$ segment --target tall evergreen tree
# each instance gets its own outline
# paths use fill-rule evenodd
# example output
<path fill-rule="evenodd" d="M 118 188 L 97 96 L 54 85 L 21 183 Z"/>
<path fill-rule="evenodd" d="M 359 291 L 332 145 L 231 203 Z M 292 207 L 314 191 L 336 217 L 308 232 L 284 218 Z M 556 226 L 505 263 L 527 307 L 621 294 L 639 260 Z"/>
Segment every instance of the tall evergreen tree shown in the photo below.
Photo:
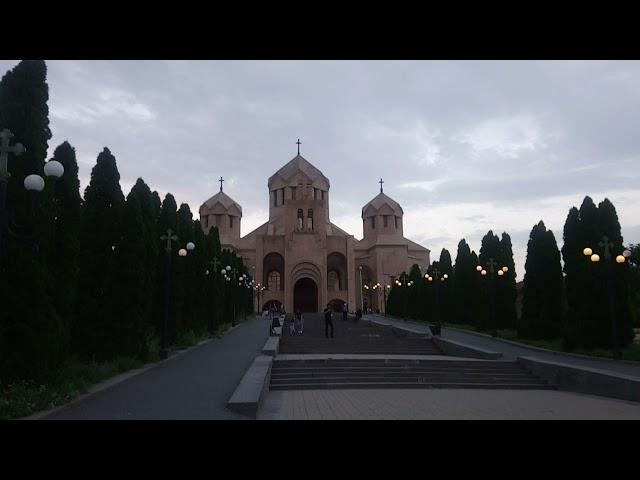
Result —
<path fill-rule="evenodd" d="M 501 328 L 515 329 L 517 325 L 517 314 L 516 307 L 517 293 L 515 263 L 513 258 L 512 243 L 510 237 L 506 232 L 503 232 L 500 240 L 501 260 L 500 266 L 505 266 L 509 269 L 499 278 L 498 289 L 500 293 L 498 299 L 498 307 L 502 314 L 502 319 Z"/>
<path fill-rule="evenodd" d="M 474 313 L 474 298 L 477 273 L 475 269 L 477 264 L 473 260 L 470 248 L 465 239 L 461 239 L 458 245 L 454 271 L 453 292 L 454 320 L 456 324 L 466 325 L 473 324 Z"/>
<path fill-rule="evenodd" d="M 96 164 L 92 170 L 90 182 L 85 191 L 85 196 L 79 231 L 78 274 L 78 296 L 77 313 L 72 330 L 72 345 L 75 352 L 86 358 L 99 357 L 103 354 L 102 341 L 111 320 L 108 316 L 107 309 L 108 303 L 114 300 L 107 296 L 106 287 L 106 273 L 112 271 L 115 254 L 115 247 L 121 236 L 118 230 L 124 199 L 119 182 L 120 178 L 115 158 L 106 146 L 98 156 Z"/>
<path fill-rule="evenodd" d="M 143 316 L 145 323 L 145 337 L 150 341 L 155 332 L 156 320 L 154 316 L 154 296 L 161 278 L 158 274 L 157 263 L 161 251 L 157 233 L 157 223 L 160 212 L 160 201 L 157 192 L 152 192 L 142 178 L 138 178 L 130 193 L 134 193 L 140 202 L 142 220 L 145 228 L 144 244 L 146 248 L 145 263 L 143 267 L 149 278 L 149 284 L 142 302 L 144 306 L 143 312 Z M 156 196 L 158 204 L 156 205 Z"/>
<path fill-rule="evenodd" d="M 146 226 L 143 218 L 141 204 L 135 190 L 132 190 L 127 197 L 118 226 L 119 237 L 115 242 L 114 254 L 105 282 L 105 297 L 107 301 L 105 307 L 107 318 L 104 325 L 99 353 L 96 351 L 96 358 L 107 359 L 120 355 L 126 355 L 143 358 L 148 356 L 145 339 L 148 310 L 148 292 L 150 288 L 150 276 L 147 269 L 147 257 L 150 253 L 145 242 L 147 235 Z"/>
<path fill-rule="evenodd" d="M 528 242 L 523 291 L 523 306 L 522 315 L 518 325 L 518 335 L 523 338 L 550 339 L 559 338 L 562 332 L 563 320 L 563 281 L 560 254 L 553 233 L 545 227 L 541 220 L 532 230 Z"/>
<path fill-rule="evenodd" d="M 50 195 L 25 191 L 23 184 L 24 178 L 33 173 L 43 175 L 43 167 L 51 133 L 49 128 L 48 109 L 48 86 L 46 82 L 46 66 L 44 61 L 23 61 L 5 74 L 0 82 L 0 129 L 8 128 L 14 135 L 14 141 L 22 143 L 27 151 L 19 158 L 9 154 L 8 167 L 11 176 L 8 180 L 6 195 L 6 211 L 12 213 L 11 219 L 21 233 L 38 234 L 34 244 L 25 245 L 4 234 L 0 255 L 0 303 L 2 310 L 0 317 L 0 375 L 3 380 L 17 378 L 43 378 L 59 363 L 64 339 L 63 328 L 50 296 L 54 281 L 46 261 L 52 227 L 51 204 Z"/>
<path fill-rule="evenodd" d="M 62 338 L 61 348 L 63 357 L 70 353 L 70 329 L 75 314 L 78 267 L 78 237 L 82 202 L 75 149 L 66 141 L 55 149 L 52 160 L 60 162 L 64 168 L 64 175 L 56 181 L 53 189 L 55 224 L 52 246 L 50 250 L 49 259 L 50 268 L 55 278 L 54 290 L 50 293 L 55 307 L 61 318 Z"/>
<path fill-rule="evenodd" d="M 453 323 L 453 306 L 454 300 L 453 293 L 454 271 L 451 256 L 448 250 L 443 248 L 440 255 L 439 262 L 441 273 L 441 279 L 446 275 L 448 276 L 444 281 L 440 280 L 439 290 L 440 294 L 441 320 L 444 323 Z"/>
<path fill-rule="evenodd" d="M 619 265 L 615 261 L 615 256 L 621 254 L 624 249 L 623 238 L 621 232 L 621 228 L 615 207 L 606 197 L 598 206 L 598 230 L 602 237 L 606 236 L 613 246 L 611 253 L 612 257 L 610 267 L 611 283 L 607 287 L 606 270 L 607 266 L 603 261 L 600 266 L 604 282 L 601 285 L 601 289 L 607 296 L 607 302 L 601 305 L 602 330 L 603 334 L 612 338 L 612 331 L 613 327 L 608 309 L 609 298 L 607 288 L 611 289 L 612 304 L 611 309 L 616 322 L 617 337 L 616 344 L 620 346 L 625 346 L 633 342 L 634 336 L 633 325 L 630 308 L 629 275 L 629 266 L 628 262 Z"/>

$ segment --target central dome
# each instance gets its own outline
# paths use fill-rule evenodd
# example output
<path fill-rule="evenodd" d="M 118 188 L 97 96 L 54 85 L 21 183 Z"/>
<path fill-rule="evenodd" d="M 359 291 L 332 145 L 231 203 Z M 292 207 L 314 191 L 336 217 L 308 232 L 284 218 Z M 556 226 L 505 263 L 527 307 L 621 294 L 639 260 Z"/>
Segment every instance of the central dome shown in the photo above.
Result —
<path fill-rule="evenodd" d="M 299 154 L 288 162 L 270 177 L 267 184 L 270 186 L 278 179 L 286 184 L 295 183 L 296 179 L 302 175 L 314 183 L 318 182 L 325 183 L 327 190 L 331 184 L 321 171 L 300 155 Z"/>

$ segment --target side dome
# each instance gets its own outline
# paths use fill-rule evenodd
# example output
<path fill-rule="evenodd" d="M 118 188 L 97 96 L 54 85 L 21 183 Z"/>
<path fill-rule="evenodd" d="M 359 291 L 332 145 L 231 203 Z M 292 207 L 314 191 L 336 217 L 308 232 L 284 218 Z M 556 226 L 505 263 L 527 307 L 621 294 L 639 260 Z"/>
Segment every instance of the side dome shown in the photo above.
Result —
<path fill-rule="evenodd" d="M 221 190 L 201 205 L 199 209 L 200 221 L 203 231 L 207 234 L 211 228 L 217 227 L 222 242 L 229 241 L 240 238 L 240 226 L 242 215 L 242 207 Z"/>
<path fill-rule="evenodd" d="M 363 230 L 363 238 L 375 237 L 379 235 L 403 235 L 403 211 L 401 207 L 397 202 L 381 192 L 362 208 Z"/>

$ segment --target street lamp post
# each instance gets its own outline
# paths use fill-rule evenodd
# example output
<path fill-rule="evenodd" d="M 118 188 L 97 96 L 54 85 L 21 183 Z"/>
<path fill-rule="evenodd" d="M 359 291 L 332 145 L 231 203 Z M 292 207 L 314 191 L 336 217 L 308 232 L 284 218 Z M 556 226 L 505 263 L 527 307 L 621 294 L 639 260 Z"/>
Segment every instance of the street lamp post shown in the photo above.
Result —
<path fill-rule="evenodd" d="M 360 275 L 361 299 L 361 311 L 364 313 L 364 303 L 363 292 L 363 288 L 362 271 L 363 267 L 361 265 L 358 267 Z"/>
<path fill-rule="evenodd" d="M 614 245 L 607 236 L 603 236 L 602 240 L 597 244 L 603 248 L 603 254 L 605 261 L 605 278 L 608 301 L 608 307 L 610 320 L 612 327 L 612 355 L 614 359 L 622 359 L 622 354 L 618 345 L 618 328 L 615 313 L 615 309 L 613 297 L 612 280 L 612 266 L 614 258 L 611 251 L 614 247 Z M 587 246 L 583 251 L 584 255 L 589 257 L 592 263 L 597 264 L 600 260 L 600 256 Z M 630 256 L 631 252 L 625 249 L 621 254 L 614 257 L 617 264 L 624 264 L 627 258 Z"/>
<path fill-rule="evenodd" d="M 480 265 L 476 266 L 476 270 L 483 276 L 487 276 L 487 272 L 489 275 L 489 285 L 490 315 L 492 327 L 491 334 L 493 337 L 497 337 L 497 328 L 495 318 L 495 275 L 502 276 L 508 272 L 508 267 L 504 266 L 496 271 L 496 267 L 498 264 L 493 258 L 489 258 L 487 263 L 488 271 Z"/>
<path fill-rule="evenodd" d="M 8 180 L 10 176 L 8 169 L 8 154 L 10 153 L 17 157 L 26 152 L 26 148 L 20 143 L 16 143 L 10 147 L 10 140 L 15 136 L 8 129 L 4 128 L 0 133 L 0 264 L 1 266 L 2 242 L 5 226 L 8 233 L 18 240 L 32 242 L 35 240 L 35 234 L 29 235 L 20 234 L 12 230 L 8 221 L 6 202 Z M 23 182 L 25 189 L 29 191 L 40 192 L 45 188 L 45 181 L 39 174 L 31 174 L 26 177 Z M 46 163 L 44 167 L 44 172 L 45 176 L 54 180 L 61 177 L 64 173 L 64 166 L 58 161 L 53 160 Z"/>
<path fill-rule="evenodd" d="M 176 242 L 178 238 L 170 227 L 166 233 L 159 238 L 163 241 L 166 241 L 165 254 L 164 281 L 165 286 L 164 289 L 164 304 L 163 319 L 161 331 L 161 343 L 159 355 L 162 360 L 168 358 L 168 332 L 169 312 L 171 285 L 171 260 L 172 242 Z M 195 249 L 195 244 L 192 242 L 188 242 L 185 248 L 179 249 L 178 254 L 181 258 L 187 256 L 188 252 Z"/>
<path fill-rule="evenodd" d="M 166 241 L 165 254 L 164 281 L 164 304 L 163 319 L 161 333 L 161 345 L 159 355 L 162 360 L 168 358 L 167 332 L 169 317 L 170 287 L 171 287 L 170 276 L 171 260 L 172 242 L 177 241 L 178 237 L 174 234 L 172 229 L 170 227 L 166 233 L 159 238 L 163 241 Z"/>

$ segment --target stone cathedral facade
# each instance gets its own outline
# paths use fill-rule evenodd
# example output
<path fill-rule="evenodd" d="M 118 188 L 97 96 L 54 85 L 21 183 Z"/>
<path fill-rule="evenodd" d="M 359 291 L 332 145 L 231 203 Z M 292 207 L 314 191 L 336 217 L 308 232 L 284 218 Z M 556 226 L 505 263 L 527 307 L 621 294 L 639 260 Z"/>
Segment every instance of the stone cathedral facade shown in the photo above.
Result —
<path fill-rule="evenodd" d="M 346 301 L 350 312 L 363 305 L 376 310 L 384 311 L 382 288 L 372 289 L 373 284 L 389 285 L 404 271 L 408 272 L 413 264 L 418 264 L 423 271 L 429 266 L 430 250 L 403 237 L 403 210 L 398 203 L 383 193 L 381 184 L 380 193 L 362 208 L 363 237 L 360 241 L 330 222 L 329 214 L 330 196 L 330 181 L 319 170 L 299 154 L 268 178 L 269 204 L 269 220 L 243 237 L 239 236 L 243 208 L 223 192 L 222 185 L 219 192 L 202 204 L 199 210 L 201 225 L 206 234 L 213 226 L 218 226 L 222 247 L 236 251 L 253 274 L 255 281 L 268 288 L 261 294 L 259 309 L 271 304 L 283 305 L 288 313 L 298 309 L 304 312 L 319 312 L 329 303 L 337 309 Z"/>

